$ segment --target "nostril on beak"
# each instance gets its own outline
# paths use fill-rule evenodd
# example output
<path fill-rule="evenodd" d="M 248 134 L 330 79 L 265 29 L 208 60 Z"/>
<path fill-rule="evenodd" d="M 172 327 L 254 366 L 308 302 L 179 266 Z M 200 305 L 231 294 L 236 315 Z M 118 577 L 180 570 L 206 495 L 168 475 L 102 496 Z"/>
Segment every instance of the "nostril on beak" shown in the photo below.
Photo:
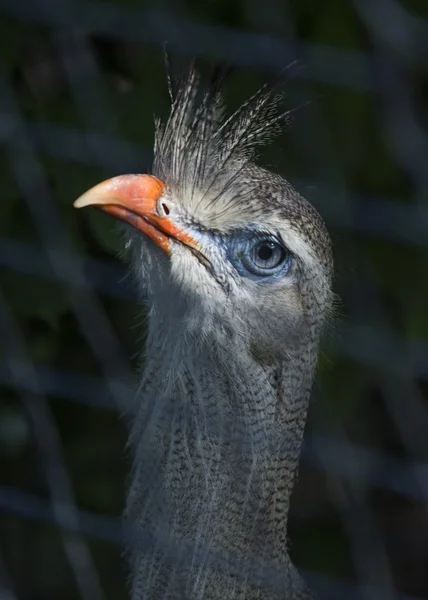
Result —
<path fill-rule="evenodd" d="M 157 211 L 160 217 L 168 217 L 172 211 L 173 207 L 172 208 L 172 203 L 164 198 L 160 197 L 157 203 Z"/>

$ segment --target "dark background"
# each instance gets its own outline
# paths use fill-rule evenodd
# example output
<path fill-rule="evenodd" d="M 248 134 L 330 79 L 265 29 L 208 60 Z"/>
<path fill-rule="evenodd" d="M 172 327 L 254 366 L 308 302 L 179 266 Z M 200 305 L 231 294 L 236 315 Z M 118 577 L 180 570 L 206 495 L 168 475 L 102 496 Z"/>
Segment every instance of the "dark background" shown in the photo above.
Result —
<path fill-rule="evenodd" d="M 119 256 L 122 244 L 114 223 L 95 211 L 75 212 L 71 202 L 85 190 L 108 176 L 148 169 L 153 135 L 153 116 L 167 113 L 168 101 L 162 46 L 164 41 L 180 64 L 196 55 L 205 69 L 213 61 L 227 62 L 236 67 L 225 89 L 231 109 L 298 57 L 303 67 L 290 79 L 284 109 L 308 104 L 296 112 L 293 126 L 264 152 L 260 162 L 281 171 L 313 202 L 327 222 L 334 241 L 336 272 L 335 290 L 341 299 L 333 326 L 324 343 L 312 402 L 298 484 L 293 499 L 290 539 L 292 556 L 322 597 L 371 599 L 428 598 L 428 408 L 426 399 L 428 370 L 427 250 L 428 240 L 428 4 L 426 0 L 198 0 L 174 2 L 167 0 L 0 0 L 0 348 L 0 572 L 1 600 L 117 600 L 126 598 L 126 573 L 122 565 L 118 526 L 129 463 L 125 449 L 126 427 L 120 415 L 132 394 L 144 332 L 144 307 L 138 305 L 133 285 Z"/>

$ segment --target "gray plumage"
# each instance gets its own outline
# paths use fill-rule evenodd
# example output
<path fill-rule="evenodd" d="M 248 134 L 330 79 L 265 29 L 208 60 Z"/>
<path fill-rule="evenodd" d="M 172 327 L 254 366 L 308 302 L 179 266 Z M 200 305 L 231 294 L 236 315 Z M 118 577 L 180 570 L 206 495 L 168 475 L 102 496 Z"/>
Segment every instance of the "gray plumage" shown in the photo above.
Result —
<path fill-rule="evenodd" d="M 162 201 L 169 218 L 198 241 L 203 256 L 174 241 L 171 256 L 166 255 L 149 240 L 134 231 L 130 236 L 134 270 L 149 307 L 147 340 L 144 355 L 144 373 L 137 397 L 138 407 L 129 442 L 134 456 L 126 515 L 147 542 L 142 551 L 131 552 L 131 600 L 190 599 L 298 600 L 312 597 L 290 561 L 287 548 L 287 515 L 302 439 L 320 335 L 331 308 L 332 259 L 329 237 L 319 214 L 283 178 L 254 165 L 255 149 L 270 138 L 287 117 L 277 112 L 281 97 L 271 88 L 264 88 L 227 119 L 217 85 L 202 94 L 194 69 L 174 92 L 170 118 L 163 124 L 157 122 L 153 174 L 167 185 Z M 279 239 L 291 257 L 289 270 L 282 276 L 263 278 L 243 275 L 229 255 L 239 241 L 265 237 Z"/>

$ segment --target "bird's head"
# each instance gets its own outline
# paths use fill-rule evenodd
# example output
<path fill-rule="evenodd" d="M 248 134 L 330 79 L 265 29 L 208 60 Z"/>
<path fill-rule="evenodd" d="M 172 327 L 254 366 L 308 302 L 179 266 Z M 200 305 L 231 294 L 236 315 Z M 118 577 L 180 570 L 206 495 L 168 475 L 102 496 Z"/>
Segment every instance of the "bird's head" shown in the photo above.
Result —
<path fill-rule="evenodd" d="M 215 85 L 205 94 L 200 95 L 196 73 L 192 70 L 173 96 L 171 115 L 165 124 L 156 123 L 155 153 L 152 174 L 121 175 L 95 186 L 75 202 L 76 207 L 95 206 L 132 226 L 129 238 L 137 274 L 159 319 L 178 324 L 174 331 L 195 337 L 209 337 L 210 332 L 243 340 L 254 355 L 262 359 L 286 353 L 304 341 L 316 338 L 331 304 L 331 285 L 332 263 L 330 242 L 324 223 L 313 207 L 297 193 L 286 180 L 253 164 L 254 148 L 273 134 L 285 116 L 278 113 L 279 96 L 272 90 L 264 88 L 258 92 L 229 118 L 225 119 L 221 98 Z"/>

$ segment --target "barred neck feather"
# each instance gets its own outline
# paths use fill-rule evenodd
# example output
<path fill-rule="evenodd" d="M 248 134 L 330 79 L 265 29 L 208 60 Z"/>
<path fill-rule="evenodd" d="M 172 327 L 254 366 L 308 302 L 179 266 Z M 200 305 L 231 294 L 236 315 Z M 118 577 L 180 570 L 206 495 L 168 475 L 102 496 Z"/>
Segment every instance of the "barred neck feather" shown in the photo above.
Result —
<path fill-rule="evenodd" d="M 164 541 L 147 553 L 134 556 L 133 600 L 166 598 L 171 599 L 240 598 L 265 600 L 284 598 L 284 589 L 291 600 L 310 597 L 288 557 L 286 535 L 289 500 L 301 443 L 315 359 L 315 354 L 303 365 L 297 352 L 281 363 L 268 366 L 260 365 L 238 339 L 223 338 L 215 331 L 196 347 L 176 348 L 177 338 L 168 331 L 159 331 L 159 319 L 152 319 L 146 352 L 148 359 L 139 397 L 139 413 L 134 425 L 131 440 L 136 457 L 128 503 L 128 517 L 145 531 Z M 266 580 L 261 567 L 277 576 L 273 581 Z"/>
<path fill-rule="evenodd" d="M 130 243 L 135 274 L 150 304 L 144 375 L 138 397 L 138 413 L 133 424 L 130 444 L 135 456 L 127 507 L 128 518 L 151 541 L 148 548 L 132 553 L 132 600 L 285 600 L 305 600 L 311 597 L 290 561 L 287 546 L 287 522 L 289 503 L 299 456 L 320 334 L 331 309 L 332 258 L 329 236 L 320 215 L 283 178 L 253 165 L 256 149 L 279 129 L 288 115 L 278 112 L 281 96 L 274 87 L 264 87 L 230 117 L 226 119 L 217 80 L 205 94 L 200 90 L 194 69 L 174 92 L 171 113 L 165 124 L 157 123 L 153 174 L 161 180 L 169 225 L 197 242 L 192 247 L 173 239 L 167 255 L 144 236 L 134 233 Z M 243 240 L 241 255 L 263 236 L 269 236 L 290 260 L 290 270 L 272 278 L 254 276 L 237 266 L 233 248 Z"/>

